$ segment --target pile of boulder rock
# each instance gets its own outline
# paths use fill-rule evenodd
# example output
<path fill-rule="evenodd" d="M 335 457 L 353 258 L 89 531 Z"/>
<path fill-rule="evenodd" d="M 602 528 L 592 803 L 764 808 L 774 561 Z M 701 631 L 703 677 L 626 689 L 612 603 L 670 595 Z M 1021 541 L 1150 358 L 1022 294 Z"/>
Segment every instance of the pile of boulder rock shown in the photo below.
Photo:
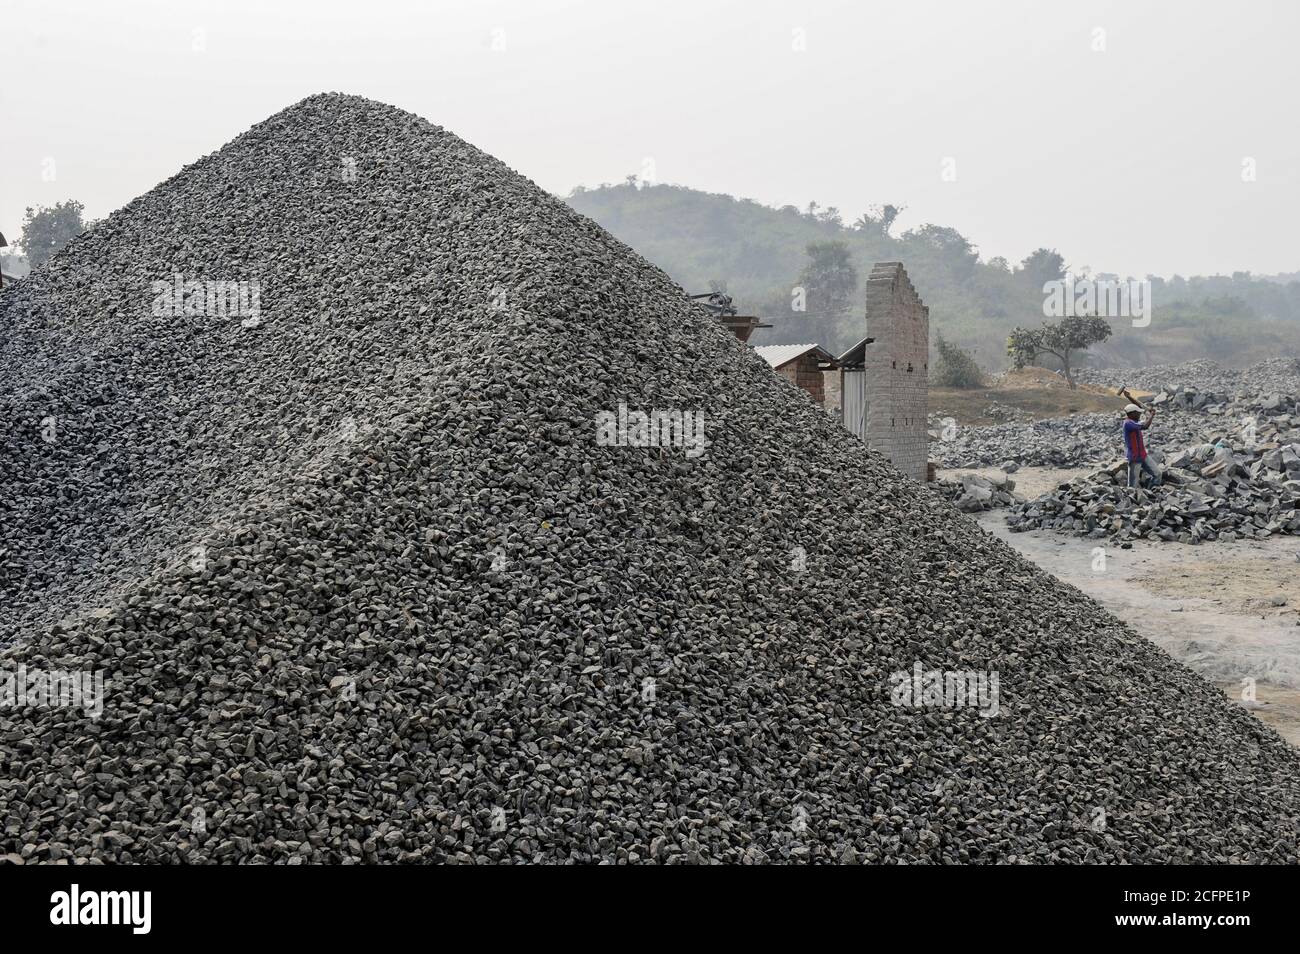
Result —
<path fill-rule="evenodd" d="M 1263 417 L 1271 419 L 1289 418 L 1297 413 L 1297 399 L 1294 393 L 1275 391 L 1260 394 L 1230 396 L 1226 393 L 1199 388 L 1195 386 L 1181 385 L 1158 392 L 1149 402 L 1158 409 L 1171 408 L 1213 415 L 1227 415 L 1241 418 L 1243 422 L 1250 422 L 1256 418 Z"/>
<path fill-rule="evenodd" d="M 983 415 L 998 422 L 1007 422 L 1031 419 L 1033 414 L 1023 409 L 994 401 L 984 408 Z"/>
<path fill-rule="evenodd" d="M 1228 394 L 1189 386 L 1179 385 L 1171 389 L 1159 391 L 1149 403 L 1157 408 L 1171 407 L 1183 410 L 1200 411 L 1211 414 L 1221 414 L 1225 413 L 1232 399 Z"/>
<path fill-rule="evenodd" d="M 955 479 L 945 478 L 930 483 L 931 487 L 941 496 L 950 501 L 957 509 L 967 513 L 986 511 L 1011 506 L 1024 500 L 1014 493 L 1016 482 L 1008 476 L 990 477 L 974 473 L 966 473 Z"/>
<path fill-rule="evenodd" d="M 943 468 L 995 466 L 1008 459 L 1025 466 L 1065 467 L 1100 466 L 1122 450 L 1122 418 L 1119 414 L 1088 413 L 1059 418 L 982 426 L 946 425 L 941 422 L 930 430 L 930 456 Z M 1179 410 L 1159 414 L 1148 438 L 1148 445 L 1181 447 L 1204 440 L 1205 420 L 1199 416 Z"/>
<path fill-rule="evenodd" d="M 1280 357 L 1265 360 L 1244 368 L 1227 368 L 1210 359 L 1198 359 L 1180 363 L 1130 368 L 1085 368 L 1076 370 L 1074 376 L 1079 382 L 1114 387 L 1126 385 L 1132 389 L 1156 391 L 1188 386 L 1236 395 L 1300 390 L 1300 358 Z"/>
<path fill-rule="evenodd" d="M 1147 403 L 1159 412 L 1153 428 L 1147 436 L 1147 446 L 1161 448 L 1180 447 L 1225 439 L 1268 440 L 1255 432 L 1274 428 L 1281 443 L 1300 442 L 1300 374 L 1297 359 L 1272 359 L 1247 369 L 1225 369 L 1210 361 L 1135 369 L 1086 369 L 1079 374 L 1081 381 L 1116 388 L 1122 385 L 1154 393 Z M 1027 466 L 1076 467 L 1105 463 L 1120 446 L 1121 418 L 1118 412 L 1080 414 L 1034 421 L 1004 417 L 1005 422 L 989 425 L 959 425 L 933 414 L 930 420 L 931 455 L 943 468 L 992 466 L 1009 458 Z"/>
<path fill-rule="evenodd" d="M 1153 464 L 1161 473 L 1163 485 L 1153 488 L 1128 488 L 1126 463 L 1122 460 L 1094 474 L 1062 483 L 1056 490 L 1036 499 L 1013 506 L 1006 517 L 1011 530 L 1048 529 L 1096 538 L 1109 537 L 1122 542 L 1140 538 L 1193 544 L 1214 539 L 1267 538 L 1275 534 L 1300 534 L 1300 443 L 1269 443 L 1248 447 L 1220 442 L 1189 447 L 1161 462 L 1159 454 L 1151 454 Z"/>

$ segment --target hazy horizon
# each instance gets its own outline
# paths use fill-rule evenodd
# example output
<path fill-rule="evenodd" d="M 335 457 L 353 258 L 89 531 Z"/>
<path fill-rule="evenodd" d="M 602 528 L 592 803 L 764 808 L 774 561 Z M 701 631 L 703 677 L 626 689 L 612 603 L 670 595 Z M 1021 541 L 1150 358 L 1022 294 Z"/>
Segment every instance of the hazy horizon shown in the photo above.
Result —
<path fill-rule="evenodd" d="M 11 75 L 0 91 L 5 120 L 0 162 L 0 229 L 12 243 L 19 235 L 24 207 L 79 198 L 92 218 L 103 217 L 266 117 L 313 93 L 337 89 L 388 102 L 442 125 L 559 195 L 633 175 L 772 205 L 836 206 L 848 223 L 875 203 L 905 204 L 897 232 L 928 222 L 954 227 L 974 243 L 983 257 L 1018 261 L 1039 246 L 1056 247 L 1072 266 L 1131 275 L 1282 273 L 1300 270 L 1290 228 L 1300 212 L 1300 132 L 1277 109 L 1300 73 L 1288 45 L 1300 22 L 1300 8 L 1266 1 L 1225 9 L 1203 3 L 1081 3 L 1049 8 L 1030 3 L 680 3 L 354 3 L 141 2 L 110 9 L 102 3 L 9 0 L 0 47 Z"/>

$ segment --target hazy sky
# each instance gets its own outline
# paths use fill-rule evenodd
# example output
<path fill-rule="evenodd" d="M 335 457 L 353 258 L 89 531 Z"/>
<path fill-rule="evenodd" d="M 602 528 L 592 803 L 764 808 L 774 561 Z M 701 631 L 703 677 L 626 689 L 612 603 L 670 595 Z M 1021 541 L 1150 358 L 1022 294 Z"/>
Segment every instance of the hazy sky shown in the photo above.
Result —
<path fill-rule="evenodd" d="M 0 0 L 0 231 L 15 239 L 25 206 L 78 197 L 93 218 L 105 215 L 265 117 L 311 93 L 330 90 L 361 94 L 408 109 L 462 136 L 557 194 L 651 169 L 658 180 L 780 204 L 838 206 L 848 222 L 873 203 L 905 203 L 901 229 L 932 221 L 959 229 L 988 257 L 1021 258 L 1040 245 L 1056 246 L 1071 264 L 1138 275 L 1300 270 L 1300 127 L 1293 108 L 1300 85 L 1300 2 L 975 2 L 742 2 L 657 0 L 585 2 L 389 2 L 385 0 L 156 0 Z M 1255 181 L 1242 181 L 1246 161 L 1253 162 Z"/>

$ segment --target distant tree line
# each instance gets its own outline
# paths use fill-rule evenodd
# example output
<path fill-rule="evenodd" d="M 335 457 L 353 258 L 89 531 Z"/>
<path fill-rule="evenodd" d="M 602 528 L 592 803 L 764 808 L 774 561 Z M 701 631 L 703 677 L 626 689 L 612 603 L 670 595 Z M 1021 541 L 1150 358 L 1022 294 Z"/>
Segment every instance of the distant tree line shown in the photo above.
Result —
<path fill-rule="evenodd" d="M 844 350 L 862 337 L 865 281 L 875 261 L 901 260 L 930 310 L 932 330 L 992 372 L 1015 363 L 1006 343 L 1014 329 L 1036 328 L 1044 322 L 1044 284 L 1085 268 L 1070 269 L 1060 252 L 1044 245 L 1014 263 L 1000 256 L 983 261 L 977 248 L 955 228 L 925 223 L 899 233 L 897 221 L 906 208 L 896 202 L 872 207 L 846 223 L 841 210 L 816 204 L 773 208 L 753 201 L 674 186 L 624 183 L 574 191 L 567 200 L 668 272 L 680 284 L 692 291 L 709 290 L 711 281 L 723 283 L 741 309 L 771 318 L 774 328 L 760 332 L 756 343 L 820 342 L 833 351 Z M 1086 349 L 1085 362 L 1145 364 L 1205 355 L 1232 362 L 1300 346 L 1300 275 L 1260 278 L 1241 271 L 1230 276 L 1150 278 L 1154 316 L 1151 326 L 1137 329 L 1122 321 L 1112 322 L 1112 335 Z M 1060 369 L 1061 361 L 1045 350 L 1030 360 Z M 1099 273 L 1097 279 L 1130 277 Z M 1079 348 L 1071 350 L 1072 371 Z"/>

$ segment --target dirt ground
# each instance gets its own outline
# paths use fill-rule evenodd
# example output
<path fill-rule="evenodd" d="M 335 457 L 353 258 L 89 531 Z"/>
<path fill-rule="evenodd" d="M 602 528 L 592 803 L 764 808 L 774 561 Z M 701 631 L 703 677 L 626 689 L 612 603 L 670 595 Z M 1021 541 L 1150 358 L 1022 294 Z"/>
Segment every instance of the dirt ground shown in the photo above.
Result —
<path fill-rule="evenodd" d="M 1023 368 L 990 380 L 988 387 L 973 389 L 955 389 L 931 388 L 929 392 L 929 412 L 943 416 L 952 416 L 959 424 L 972 425 L 998 423 L 985 411 L 994 403 L 1018 409 L 1032 419 L 1052 418 L 1087 412 L 1120 412 L 1128 400 L 1116 395 L 1113 390 L 1094 385 L 1082 384 L 1075 390 L 1070 390 L 1059 375 L 1041 368 Z M 1143 400 L 1150 394 L 1135 389 L 1134 394 Z"/>
<path fill-rule="evenodd" d="M 995 466 L 986 468 L 976 468 L 940 469 L 938 476 L 942 477 L 957 478 L 964 474 L 976 474 L 998 480 L 1009 476 L 1015 485 L 1014 492 L 1027 499 L 1037 497 L 1054 489 L 1059 484 L 1081 474 L 1085 475 L 1093 472 L 1099 468 L 1070 468 L 1022 467 L 1008 475 Z"/>
<path fill-rule="evenodd" d="M 1084 591 L 1180 661 L 1221 687 L 1230 698 L 1252 711 L 1294 745 L 1300 746 L 1300 537 L 1275 537 L 1265 541 L 1210 542 L 1196 546 L 1138 541 L 1128 550 L 1106 545 L 1104 567 L 1093 551 L 1106 542 L 1041 531 L 1013 533 L 1006 529 L 1004 512 L 995 511 L 978 516 L 980 525 L 1059 578 Z M 1031 496 L 1050 490 L 1058 481 L 1086 471 L 1022 468 L 1011 476 L 1017 481 L 1016 492 Z M 940 471 L 940 476 L 955 476 L 966 471 Z"/>

